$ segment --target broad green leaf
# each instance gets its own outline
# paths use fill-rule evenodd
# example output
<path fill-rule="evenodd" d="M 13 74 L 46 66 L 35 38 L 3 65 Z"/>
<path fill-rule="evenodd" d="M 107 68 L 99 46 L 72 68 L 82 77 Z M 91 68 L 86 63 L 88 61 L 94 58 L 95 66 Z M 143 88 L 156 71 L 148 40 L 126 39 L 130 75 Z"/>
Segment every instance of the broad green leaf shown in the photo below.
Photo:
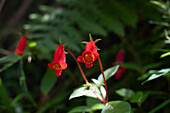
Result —
<path fill-rule="evenodd" d="M 160 57 L 162 58 L 167 56 L 170 55 L 170 52 L 169 52 L 162 54 Z"/>
<path fill-rule="evenodd" d="M 54 85 L 56 82 L 57 78 L 54 73 L 54 70 L 50 69 L 48 69 L 45 74 L 41 81 L 40 89 L 44 94 L 48 94 L 48 93 Z"/>
<path fill-rule="evenodd" d="M 101 103 L 101 101 L 99 101 L 99 100 L 95 98 L 87 97 L 86 100 L 86 105 L 91 107 L 92 106 L 96 104 Z"/>
<path fill-rule="evenodd" d="M 147 98 L 149 94 L 150 93 L 146 93 L 139 91 L 131 98 L 133 99 L 130 99 L 131 104 L 132 103 L 137 103 L 140 107 L 141 105 Z"/>
<path fill-rule="evenodd" d="M 116 90 L 116 93 L 121 96 L 126 100 L 127 100 L 131 98 L 135 95 L 135 92 L 133 90 L 124 88 L 120 88 L 122 89 Z"/>
<path fill-rule="evenodd" d="M 97 86 L 90 86 L 86 85 L 86 86 L 81 87 L 75 90 L 70 96 L 69 100 L 73 98 L 80 97 L 81 96 L 85 96 L 90 97 L 97 98 L 96 95 L 100 98 L 102 98 L 101 94 L 102 92 L 102 94 L 105 99 L 106 95 L 106 91 L 104 87 L 102 86 L 100 86 L 100 91 L 99 90 Z M 101 93 L 100 92 L 101 91 Z"/>
<path fill-rule="evenodd" d="M 154 74 L 151 75 L 147 80 L 142 83 L 143 84 L 147 82 L 162 76 L 170 72 L 170 68 L 165 68 L 167 69 L 162 69 L 158 71 Z"/>
<path fill-rule="evenodd" d="M 78 97 L 83 96 L 89 92 L 86 88 L 87 87 L 81 87 L 75 90 L 74 91 L 70 96 L 69 100 L 73 98 L 74 98 Z"/>
<path fill-rule="evenodd" d="M 113 67 L 108 69 L 104 71 L 104 73 L 106 81 L 116 73 L 119 67 L 120 66 L 115 66 Z M 98 78 L 98 81 L 101 81 L 99 82 L 103 84 L 104 83 L 102 74 L 100 74 Z"/>
<path fill-rule="evenodd" d="M 96 104 L 91 107 L 91 111 L 102 110 L 104 106 L 105 105 L 101 103 L 97 103 L 99 104 Z"/>
<path fill-rule="evenodd" d="M 109 102 L 109 103 L 105 105 L 101 113 L 130 113 L 131 111 L 131 107 L 129 103 L 124 101 L 113 101 Z"/>
<path fill-rule="evenodd" d="M 79 106 L 77 107 L 76 107 L 69 111 L 68 113 L 80 113 L 89 112 L 90 110 L 91 109 L 87 106 Z"/>

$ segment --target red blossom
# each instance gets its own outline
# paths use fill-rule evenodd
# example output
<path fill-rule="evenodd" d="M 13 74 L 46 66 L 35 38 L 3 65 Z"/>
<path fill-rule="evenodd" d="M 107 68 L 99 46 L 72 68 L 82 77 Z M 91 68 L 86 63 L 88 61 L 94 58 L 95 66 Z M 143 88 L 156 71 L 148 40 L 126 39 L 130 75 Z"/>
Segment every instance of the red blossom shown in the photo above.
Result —
<path fill-rule="evenodd" d="M 126 70 L 126 68 L 121 66 L 118 68 L 118 70 L 115 75 L 114 74 L 115 79 L 119 79 L 123 76 L 122 75 Z M 124 50 L 120 50 L 120 51 L 117 56 L 116 61 L 117 63 L 121 62 L 119 63 L 124 62 L 124 52 L 125 54 Z"/>
<path fill-rule="evenodd" d="M 62 70 L 67 68 L 67 63 L 65 63 L 66 61 L 66 57 L 64 52 L 63 45 L 59 45 L 54 54 L 54 60 L 50 63 L 48 65 L 50 69 L 55 69 L 55 74 L 56 76 L 60 76 L 62 71 Z"/>
<path fill-rule="evenodd" d="M 78 62 L 84 62 L 85 63 L 85 67 L 88 68 L 92 67 L 93 66 L 93 62 L 99 57 L 99 53 L 98 55 L 97 50 L 95 46 L 95 42 L 93 41 L 91 41 L 87 43 L 85 47 L 85 50 L 82 54 L 82 56 L 79 56 L 77 59 Z"/>
<path fill-rule="evenodd" d="M 18 45 L 15 51 L 15 54 L 21 56 L 24 54 L 24 49 L 25 51 L 27 41 L 27 37 L 25 36 L 23 36 L 19 43 L 18 44 Z"/>

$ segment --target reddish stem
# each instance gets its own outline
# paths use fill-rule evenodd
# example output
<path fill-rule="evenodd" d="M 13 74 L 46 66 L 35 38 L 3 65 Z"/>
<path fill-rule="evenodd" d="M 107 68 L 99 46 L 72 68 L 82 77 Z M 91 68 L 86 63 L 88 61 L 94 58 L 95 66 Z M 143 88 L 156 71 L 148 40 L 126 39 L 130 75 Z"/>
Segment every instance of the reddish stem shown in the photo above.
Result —
<path fill-rule="evenodd" d="M 83 78 L 86 83 L 88 83 L 88 81 L 80 65 L 75 56 L 69 49 L 65 48 L 66 52 L 67 50 L 76 62 L 80 71 Z"/>
<path fill-rule="evenodd" d="M 93 91 L 94 94 L 97 98 L 99 100 L 105 104 L 108 103 L 106 101 L 98 97 L 96 93 Z"/>
<path fill-rule="evenodd" d="M 105 86 L 106 92 L 106 104 L 108 101 L 108 90 L 106 80 L 104 74 L 103 68 L 100 57 L 99 55 L 98 60 L 99 64 L 103 78 Z"/>

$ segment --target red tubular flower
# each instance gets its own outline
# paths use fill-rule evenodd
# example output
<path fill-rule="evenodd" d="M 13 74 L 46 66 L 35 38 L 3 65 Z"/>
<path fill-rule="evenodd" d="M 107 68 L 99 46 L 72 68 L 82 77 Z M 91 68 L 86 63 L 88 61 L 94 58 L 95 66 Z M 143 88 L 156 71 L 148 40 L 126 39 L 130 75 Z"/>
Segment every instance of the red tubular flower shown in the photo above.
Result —
<path fill-rule="evenodd" d="M 21 56 L 24 54 L 24 49 L 25 51 L 27 41 L 27 37 L 25 36 L 23 36 L 18 45 L 15 51 L 15 54 Z"/>
<path fill-rule="evenodd" d="M 54 54 L 54 60 L 50 63 L 48 65 L 50 69 L 55 69 L 55 74 L 56 76 L 60 76 L 62 71 L 62 70 L 67 68 L 67 63 L 65 63 L 66 61 L 66 57 L 64 52 L 63 45 L 59 45 Z"/>
<path fill-rule="evenodd" d="M 84 62 L 85 63 L 85 67 L 88 68 L 92 67 L 93 66 L 93 62 L 99 57 L 99 53 L 98 55 L 97 50 L 95 46 L 95 42 L 93 41 L 91 41 L 87 43 L 85 47 L 85 50 L 82 54 L 82 56 L 79 56 L 77 59 L 78 62 Z"/>
<path fill-rule="evenodd" d="M 127 69 L 121 66 L 118 68 L 118 70 L 115 75 L 114 74 L 115 79 L 119 79 L 123 76 L 122 75 L 126 70 Z M 117 64 L 119 62 L 124 62 L 124 52 L 125 54 L 124 50 L 120 50 L 120 51 L 117 56 L 116 60 Z"/>

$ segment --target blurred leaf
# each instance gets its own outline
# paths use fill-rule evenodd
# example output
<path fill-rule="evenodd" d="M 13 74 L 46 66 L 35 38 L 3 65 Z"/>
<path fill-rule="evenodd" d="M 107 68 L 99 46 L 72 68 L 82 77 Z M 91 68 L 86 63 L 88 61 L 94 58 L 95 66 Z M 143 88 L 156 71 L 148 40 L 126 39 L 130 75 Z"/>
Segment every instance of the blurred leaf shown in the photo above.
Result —
<path fill-rule="evenodd" d="M 68 113 L 78 113 L 89 112 L 90 110 L 91 109 L 87 106 L 78 106 L 74 108 L 69 111 Z"/>
<path fill-rule="evenodd" d="M 96 103 L 98 104 L 93 105 L 90 110 L 91 111 L 102 110 L 104 106 L 104 104 L 100 103 Z"/>
<path fill-rule="evenodd" d="M 124 88 L 120 88 L 122 89 L 116 90 L 116 93 L 120 96 L 121 96 L 126 100 L 130 99 L 131 98 L 135 95 L 135 92 L 133 90 Z"/>
<path fill-rule="evenodd" d="M 104 73 L 106 81 L 116 73 L 119 67 L 120 66 L 116 66 L 112 67 L 104 71 Z M 104 83 L 102 74 L 100 74 L 98 78 L 98 82 L 99 80 L 102 85 Z"/>
<path fill-rule="evenodd" d="M 160 7 L 164 9 L 166 9 L 167 8 L 165 4 L 158 1 L 151 1 L 151 3 L 152 3 L 159 6 Z"/>
<path fill-rule="evenodd" d="M 7 69 L 17 62 L 18 61 L 20 60 L 20 57 L 14 54 L 0 58 L 0 64 L 4 64 L 2 68 L 0 69 L 0 73 L 1 72 Z"/>
<path fill-rule="evenodd" d="M 87 97 L 86 100 L 86 105 L 90 107 L 101 102 L 100 100 L 99 102 L 99 100 L 95 98 Z"/>
<path fill-rule="evenodd" d="M 157 72 L 156 70 L 150 70 L 149 72 L 139 77 L 138 76 L 138 80 L 145 80 L 146 79 L 153 74 Z"/>
<path fill-rule="evenodd" d="M 170 68 L 165 68 L 167 69 L 162 69 L 158 71 L 154 74 L 153 74 L 146 80 L 141 84 L 143 84 L 147 82 L 162 76 L 170 72 Z"/>
<path fill-rule="evenodd" d="M 131 111 L 131 107 L 129 103 L 124 101 L 113 101 L 109 102 L 109 103 L 105 105 L 101 113 L 130 113 Z"/>
<path fill-rule="evenodd" d="M 100 86 L 102 84 L 99 80 L 93 79 L 91 79 L 94 83 L 95 84 L 98 86 Z"/>
<path fill-rule="evenodd" d="M 147 98 L 149 94 L 148 93 L 144 93 L 140 91 L 138 91 L 130 100 L 131 103 L 137 103 L 140 107 L 141 105 Z"/>
<path fill-rule="evenodd" d="M 37 46 L 37 43 L 35 42 L 31 42 L 27 45 L 31 48 Z"/>
<path fill-rule="evenodd" d="M 160 57 L 162 58 L 167 56 L 170 55 L 170 52 L 169 52 L 162 54 Z"/>
<path fill-rule="evenodd" d="M 57 78 L 54 73 L 54 70 L 50 69 L 47 69 L 47 70 L 41 81 L 40 89 L 43 93 L 47 95 L 48 93 L 54 85 L 56 82 Z"/>
<path fill-rule="evenodd" d="M 164 107 L 170 103 L 170 98 L 160 104 L 149 112 L 147 113 L 155 113 L 159 110 Z"/>
<path fill-rule="evenodd" d="M 88 90 L 86 90 L 86 87 L 81 87 L 75 90 L 74 91 L 70 96 L 69 99 L 70 101 L 70 99 L 78 97 L 83 96 L 88 93 Z"/>

